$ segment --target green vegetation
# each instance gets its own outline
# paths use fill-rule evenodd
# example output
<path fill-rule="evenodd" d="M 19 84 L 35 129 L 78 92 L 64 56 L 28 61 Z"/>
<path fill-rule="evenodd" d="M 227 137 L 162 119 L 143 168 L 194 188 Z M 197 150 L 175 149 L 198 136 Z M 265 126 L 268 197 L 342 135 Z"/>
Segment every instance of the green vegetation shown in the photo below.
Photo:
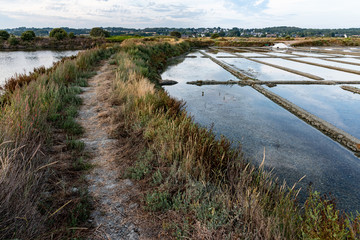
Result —
<path fill-rule="evenodd" d="M 181 33 L 177 31 L 172 31 L 171 33 L 170 31 L 170 36 L 177 37 L 177 38 L 181 38 Z"/>
<path fill-rule="evenodd" d="M 75 34 L 72 32 L 70 32 L 68 36 L 71 40 L 72 39 L 76 38 Z"/>
<path fill-rule="evenodd" d="M 75 171 L 85 171 L 90 169 L 94 166 L 93 165 L 85 161 L 83 157 L 79 157 L 79 159 L 78 157 L 74 163 L 73 162 L 73 167 Z"/>
<path fill-rule="evenodd" d="M 93 28 L 92 28 L 90 32 L 90 36 L 93 37 L 110 37 L 110 33 L 107 31 L 101 28 L 97 27 Z"/>
<path fill-rule="evenodd" d="M 49 38 L 50 37 L 54 38 L 58 40 L 62 40 L 66 38 L 67 37 L 67 33 L 64 29 L 60 28 L 54 28 L 54 30 L 53 28 L 49 34 Z"/>
<path fill-rule="evenodd" d="M 0 198 L 0 239 L 70 239 L 79 237 L 79 231 L 67 229 L 71 227 L 77 227 L 87 219 L 90 209 L 90 202 L 86 190 L 81 190 L 81 176 L 78 172 L 92 167 L 84 159 L 84 143 L 77 140 L 82 131 L 80 126 L 74 121 L 81 99 L 77 96 L 81 91 L 77 85 L 84 82 L 85 78 L 94 75 L 91 71 L 96 63 L 103 58 L 108 58 L 114 51 L 110 48 L 98 48 L 82 52 L 75 58 L 66 58 L 49 69 L 39 68 L 29 75 L 20 75 L 5 86 L 5 93 L 0 101 L 0 191 L 2 195 L 7 197 Z M 67 155 L 62 155 L 52 158 L 54 152 L 68 151 L 68 157 L 59 157 Z"/>
<path fill-rule="evenodd" d="M 34 32 L 32 31 L 26 31 L 21 34 L 21 39 L 24 41 L 30 41 L 34 40 L 36 36 Z"/>
<path fill-rule="evenodd" d="M 10 35 L 7 31 L 3 30 L 0 30 L 0 40 L 7 40 L 10 36 Z"/>
<path fill-rule="evenodd" d="M 221 36 L 217 33 L 215 33 L 211 35 L 211 39 L 215 39 L 220 37 Z"/>
<path fill-rule="evenodd" d="M 233 149 L 230 142 L 223 138 L 217 140 L 212 132 L 196 125 L 183 109 L 181 103 L 171 98 L 161 89 L 155 87 L 159 72 L 165 68 L 167 58 L 187 52 L 196 42 L 190 43 L 186 42 L 174 43 L 162 42 L 157 39 L 145 41 L 130 39 L 122 44 L 122 51 L 115 58 L 118 65 L 117 77 L 113 84 L 112 102 L 121 110 L 112 117 L 125 124 L 127 133 L 137 135 L 141 131 L 143 140 L 143 152 L 128 170 L 135 179 L 139 179 L 144 189 L 144 202 L 149 212 L 162 212 L 163 222 L 172 222 L 171 226 L 163 224 L 164 230 L 178 238 L 205 239 L 356 239 L 360 237 L 360 217 L 353 218 L 340 214 L 331 200 L 319 197 L 319 193 L 311 193 L 303 208 L 296 203 L 297 191 L 284 185 L 280 186 L 269 172 L 264 171 L 262 163 L 259 167 L 252 166 L 244 159 L 239 149 Z"/>
<path fill-rule="evenodd" d="M 8 43 L 13 46 L 17 46 L 15 45 L 19 44 L 19 39 L 14 36 L 12 36 L 8 39 Z"/>

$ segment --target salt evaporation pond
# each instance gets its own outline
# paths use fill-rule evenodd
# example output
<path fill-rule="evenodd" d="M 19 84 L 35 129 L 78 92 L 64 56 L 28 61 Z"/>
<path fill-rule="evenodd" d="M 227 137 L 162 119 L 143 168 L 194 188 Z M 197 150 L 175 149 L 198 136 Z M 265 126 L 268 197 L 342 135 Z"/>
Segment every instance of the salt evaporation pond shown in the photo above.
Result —
<path fill-rule="evenodd" d="M 240 69 L 246 72 L 251 77 L 253 77 L 259 80 L 268 81 L 294 80 L 313 80 L 308 78 L 276 68 L 266 65 L 255 62 L 252 61 L 247 59 L 241 58 L 233 58 L 229 59 L 223 59 L 222 61 L 236 67 L 238 69 Z"/>
<path fill-rule="evenodd" d="M 360 139 L 360 127 L 359 123 L 360 115 L 360 95 L 345 91 L 338 86 L 315 86 L 307 85 L 281 86 L 279 85 L 269 90 L 289 100 L 293 103 L 311 113 L 319 117 L 350 134 Z"/>
<path fill-rule="evenodd" d="M 306 52 L 301 52 L 293 51 L 292 54 L 303 55 L 301 56 L 316 57 L 326 57 L 329 55 L 323 54 L 312 53 Z"/>
<path fill-rule="evenodd" d="M 266 152 L 266 160 L 265 164 L 268 169 L 274 168 L 274 172 L 281 180 L 285 179 L 290 186 L 306 174 L 305 178 L 298 186 L 303 188 L 300 200 L 304 200 L 307 186 L 311 182 L 314 188 L 324 193 L 330 193 L 338 199 L 338 206 L 342 209 L 350 211 L 360 210 L 360 193 L 358 184 L 360 180 L 360 161 L 354 154 L 268 99 L 250 87 L 220 85 L 200 86 L 189 85 L 185 83 L 196 78 L 204 79 L 208 78 L 219 80 L 215 75 L 211 77 L 209 73 L 214 66 L 212 62 L 197 64 L 196 59 L 187 58 L 182 62 L 167 69 L 162 75 L 162 79 L 170 79 L 178 81 L 177 85 L 164 87 L 171 96 L 185 101 L 188 113 L 193 116 L 195 121 L 206 128 L 213 125 L 213 129 L 217 136 L 223 135 L 235 142 L 234 146 L 241 142 L 244 153 L 250 161 L 259 164 L 262 160 L 264 148 Z M 217 76 L 225 77 L 216 71 Z M 226 74 L 226 70 L 221 70 Z"/>
<path fill-rule="evenodd" d="M 299 60 L 305 61 L 311 63 L 315 63 L 329 66 L 341 68 L 346 69 L 359 71 L 360 73 L 360 66 L 347 64 L 330 61 L 322 60 L 324 59 L 312 58 L 299 58 Z M 342 60 L 341 58 L 337 60 Z"/>
<path fill-rule="evenodd" d="M 260 58 L 261 61 L 278 65 L 293 69 L 304 72 L 308 73 L 312 73 L 327 80 L 346 81 L 359 81 L 360 79 L 360 75 L 349 73 L 339 71 L 331 69 L 315 66 L 303 63 L 296 62 L 279 58 L 271 58 L 273 59 L 265 58 Z"/>
<path fill-rule="evenodd" d="M 354 58 L 339 58 L 336 60 L 339 60 L 351 63 L 355 63 L 360 64 L 360 59 Z"/>
<path fill-rule="evenodd" d="M 55 51 L 47 50 L 45 51 L 0 51 L 0 86 L 4 84 L 6 80 L 13 76 L 16 73 L 27 73 L 35 68 L 42 66 L 48 67 L 52 66 L 53 62 L 56 62 L 60 60 L 64 57 L 75 55 L 80 51 Z"/>
<path fill-rule="evenodd" d="M 269 52 L 268 54 L 270 55 L 282 57 L 287 57 L 291 58 L 294 57 L 298 57 L 293 55 L 277 52 Z"/>
<path fill-rule="evenodd" d="M 176 79 L 176 82 L 180 80 L 185 82 L 189 81 L 208 80 L 226 81 L 233 80 L 237 80 L 235 77 L 213 62 L 208 58 L 186 58 L 181 64 L 182 68 L 176 68 L 174 69 L 166 75 L 163 76 L 163 79 Z"/>

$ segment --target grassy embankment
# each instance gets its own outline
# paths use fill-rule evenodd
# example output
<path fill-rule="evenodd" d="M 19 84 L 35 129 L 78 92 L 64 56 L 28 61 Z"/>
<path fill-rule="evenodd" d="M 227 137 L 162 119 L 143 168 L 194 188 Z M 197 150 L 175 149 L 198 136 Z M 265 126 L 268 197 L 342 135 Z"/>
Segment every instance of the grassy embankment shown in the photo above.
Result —
<path fill-rule="evenodd" d="M 257 47 L 272 46 L 276 43 L 283 42 L 292 42 L 292 46 L 297 47 L 327 46 L 339 47 L 356 46 L 360 46 L 360 38 L 324 38 L 326 37 L 302 38 L 289 39 L 283 38 L 252 38 L 230 37 L 220 37 L 215 39 L 207 38 L 200 38 L 197 40 L 204 41 L 211 41 L 213 45 L 221 47 Z"/>
<path fill-rule="evenodd" d="M 77 96 L 81 91 L 80 86 L 86 86 L 88 77 L 93 75 L 92 70 L 98 61 L 109 56 L 112 50 L 101 48 L 80 52 L 76 58 L 68 58 L 48 69 L 40 68 L 30 75 L 20 75 L 16 78 L 11 79 L 5 87 L 6 93 L 1 99 L 0 110 L 0 203 L 0 239 L 60 239 L 67 239 L 78 236 L 79 227 L 89 214 L 89 201 L 84 184 L 81 171 L 91 167 L 83 161 L 86 154 L 82 151 L 85 144 L 75 139 L 83 132 L 82 127 L 74 120 L 82 100 Z"/>
<path fill-rule="evenodd" d="M 303 47 L 322 46 L 337 46 L 341 47 L 352 46 L 360 46 L 360 38 L 306 38 L 302 41 L 298 41 L 300 42 L 293 44 L 294 47 Z"/>
<path fill-rule="evenodd" d="M 224 138 L 217 140 L 212 132 L 196 125 L 182 108 L 183 104 L 171 98 L 161 89 L 155 87 L 159 71 L 164 69 L 168 58 L 188 51 L 191 45 L 187 42 L 175 43 L 146 42 L 139 40 L 127 40 L 122 45 L 122 51 L 115 56 L 118 66 L 116 78 L 113 84 L 112 100 L 118 111 L 113 115 L 114 121 L 118 126 L 112 134 L 121 138 L 126 137 L 137 144 L 141 151 L 134 162 L 129 162 L 123 176 L 137 180 L 143 190 L 143 201 L 146 210 L 153 214 L 154 219 L 163 221 L 163 234 L 169 234 L 177 238 L 212 239 L 357 239 L 360 233 L 359 218 L 355 219 L 341 214 L 332 201 L 322 197 L 317 193 L 311 193 L 304 206 L 298 206 L 296 202 L 297 191 L 284 185 L 280 186 L 269 172 L 263 171 L 263 163 L 258 167 L 250 165 L 243 157 L 240 149 L 233 149 L 230 142 Z M 140 136 L 141 140 L 132 140 Z"/>

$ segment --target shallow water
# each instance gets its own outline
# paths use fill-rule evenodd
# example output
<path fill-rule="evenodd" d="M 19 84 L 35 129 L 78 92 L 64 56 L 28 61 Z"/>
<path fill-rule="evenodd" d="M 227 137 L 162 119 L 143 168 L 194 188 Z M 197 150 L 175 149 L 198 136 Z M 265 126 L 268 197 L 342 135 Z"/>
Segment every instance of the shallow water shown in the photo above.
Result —
<path fill-rule="evenodd" d="M 293 103 L 311 113 L 321 118 L 348 133 L 360 139 L 360 125 L 358 124 L 360 117 L 360 94 L 355 94 L 351 92 L 341 89 L 340 86 L 317 86 L 305 85 L 281 86 L 279 85 L 270 89 L 273 92 L 289 100 Z M 356 86 L 360 89 L 360 84 Z"/>
<path fill-rule="evenodd" d="M 180 81 L 184 82 L 188 81 L 209 80 L 225 81 L 232 80 L 237 80 L 237 78 L 223 69 L 223 68 L 213 62 L 208 58 L 185 58 L 181 64 L 182 68 L 171 68 L 162 75 L 162 79 L 166 79 Z"/>
<path fill-rule="evenodd" d="M 206 51 L 207 54 L 213 57 L 217 57 L 221 56 L 219 57 L 225 57 L 223 56 L 228 57 L 236 57 L 236 55 L 229 53 L 226 52 Z"/>
<path fill-rule="evenodd" d="M 294 51 L 291 53 L 300 55 L 304 56 L 313 57 L 324 57 L 329 56 L 328 54 L 312 53 L 306 52 L 302 52 Z"/>
<path fill-rule="evenodd" d="M 338 58 L 334 60 L 338 60 L 347 62 L 352 63 L 356 63 L 360 64 L 360 59 L 354 58 Z"/>
<path fill-rule="evenodd" d="M 16 73 L 27 73 L 35 68 L 42 66 L 48 67 L 52 66 L 53 62 L 56 62 L 67 56 L 75 55 L 80 51 L 53 51 L 48 50 L 44 51 L 0 51 L 0 86 L 4 84 L 6 80 L 13 76 Z"/>
<path fill-rule="evenodd" d="M 225 69 L 217 70 L 215 75 L 211 76 L 211 72 L 215 65 L 210 61 L 198 65 L 194 62 L 188 62 L 186 58 L 182 63 L 170 67 L 162 74 L 163 79 L 170 78 L 180 82 L 176 85 L 164 87 L 172 97 L 186 101 L 186 108 L 189 114 L 193 116 L 196 122 L 203 126 L 208 127 L 213 125 L 213 129 L 217 136 L 223 135 L 235 142 L 234 146 L 241 142 L 243 150 L 247 157 L 257 165 L 262 161 L 264 147 L 266 154 L 266 160 L 265 164 L 267 168 L 274 168 L 274 172 L 281 180 L 285 179 L 290 186 L 306 174 L 306 178 L 297 186 L 304 188 L 299 200 L 304 201 L 307 186 L 311 181 L 315 189 L 325 193 L 331 192 L 338 200 L 340 208 L 350 211 L 360 210 L 360 193 L 358 185 L 360 178 L 360 160 L 349 151 L 320 132 L 307 124 L 250 87 L 215 85 L 217 86 L 200 86 L 187 85 L 186 81 L 196 78 L 205 79 L 224 80 L 224 75 L 219 73 Z M 341 101 L 337 97 L 341 96 L 342 89 L 336 90 L 334 85 L 332 90 L 318 88 L 306 93 L 307 89 L 301 87 L 302 91 L 296 91 L 286 88 L 274 88 L 274 91 L 280 94 L 299 95 L 294 97 L 294 101 L 301 98 L 301 92 L 309 95 L 303 106 L 316 109 L 316 100 L 326 105 L 333 113 L 340 115 L 335 122 L 348 124 L 347 116 L 341 116 Z M 326 98 L 326 92 L 316 96 L 316 91 L 328 91 L 336 96 Z M 352 102 L 351 94 L 346 93 L 345 104 Z M 201 60 L 198 58 L 190 60 Z"/>
<path fill-rule="evenodd" d="M 239 55 L 246 57 L 266 57 L 266 55 L 258 53 L 252 52 L 247 52 L 243 53 L 236 53 Z"/>
<path fill-rule="evenodd" d="M 270 59 L 266 58 L 261 58 L 257 60 L 260 60 L 266 62 L 275 64 L 290 68 L 307 73 L 311 73 L 323 78 L 326 80 L 347 81 L 359 81 L 360 79 L 360 75 L 349 73 L 344 72 L 336 70 L 325 68 L 320 67 L 302 63 L 295 62 L 288 60 L 277 58 Z"/>
<path fill-rule="evenodd" d="M 291 57 L 289 58 L 293 57 L 297 57 L 296 56 L 289 54 L 282 53 L 278 52 L 269 52 L 268 54 L 275 56 L 284 57 Z"/>
<path fill-rule="evenodd" d="M 353 70 L 360 71 L 360 66 L 347 64 L 330 61 L 322 60 L 324 59 L 312 58 L 300 58 L 298 59 L 304 61 L 308 62 L 321 64 L 329 66 L 338 67 L 340 68 Z M 342 58 L 339 58 L 335 60 L 342 60 Z"/>
<path fill-rule="evenodd" d="M 271 81 L 292 80 L 311 80 L 311 79 L 292 73 L 276 68 L 266 65 L 255 62 L 242 58 L 238 58 L 232 59 L 234 58 L 230 59 L 222 59 L 222 61 L 234 66 L 239 69 L 241 69 L 246 72 L 247 72 L 250 77 L 253 77 L 259 80 L 267 81 Z"/>

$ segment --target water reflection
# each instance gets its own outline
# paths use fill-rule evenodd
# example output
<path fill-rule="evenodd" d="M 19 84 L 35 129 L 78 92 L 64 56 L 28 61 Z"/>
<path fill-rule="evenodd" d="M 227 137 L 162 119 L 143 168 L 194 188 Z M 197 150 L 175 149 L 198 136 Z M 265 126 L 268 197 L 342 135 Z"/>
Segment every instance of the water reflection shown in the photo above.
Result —
<path fill-rule="evenodd" d="M 247 73 L 251 77 L 253 77 L 259 80 L 268 81 L 272 81 L 277 80 L 275 81 L 284 80 L 311 80 L 311 79 L 295 74 L 279 69 L 266 65 L 255 62 L 242 58 L 236 58 L 234 59 L 222 59 L 222 62 L 223 61 L 238 68 L 239 69 L 241 69 Z"/>
<path fill-rule="evenodd" d="M 50 67 L 54 62 L 58 61 L 62 58 L 68 56 L 75 55 L 80 51 L 19 51 L 0 51 L 0 86 L 4 84 L 6 79 L 10 78 L 16 73 L 27 73 L 37 67 L 43 66 Z"/>
<path fill-rule="evenodd" d="M 346 149 L 268 99 L 250 87 L 230 86 L 219 85 L 215 86 L 204 86 L 200 87 L 186 84 L 186 81 L 197 79 L 212 79 L 223 78 L 227 74 L 224 69 L 221 75 L 217 70 L 214 75 L 210 75 L 214 66 L 210 60 L 199 63 L 195 62 L 201 58 L 196 59 L 186 59 L 178 65 L 169 67 L 162 77 L 166 79 L 171 75 L 171 79 L 179 81 L 177 85 L 165 87 L 171 96 L 186 101 L 186 108 L 189 114 L 193 115 L 196 122 L 206 127 L 213 126 L 214 131 L 218 136 L 223 135 L 232 140 L 235 146 L 240 141 L 247 157 L 252 161 L 257 164 L 262 160 L 264 148 L 266 149 L 266 168 L 274 168 L 275 173 L 280 179 L 284 179 L 291 185 L 305 175 L 307 176 L 299 186 L 306 190 L 308 184 L 312 182 L 315 189 L 325 193 L 331 192 L 339 201 L 339 207 L 346 210 L 360 210 L 360 191 L 358 191 L 358 183 L 360 179 L 360 160 Z M 286 89 L 286 93 L 296 95 L 298 92 Z M 334 106 L 335 111 L 341 106 L 340 101 L 338 105 Z M 327 89 L 320 89 L 316 91 L 323 91 L 326 96 Z M 301 194 L 301 200 L 304 200 L 305 190 Z M 333 90 L 334 93 L 341 95 L 341 91 Z M 317 99 L 308 98 L 309 103 Z M 329 101 L 320 97 L 319 101 Z M 308 92 L 311 97 L 312 92 Z"/>
<path fill-rule="evenodd" d="M 270 63 L 283 66 L 289 68 L 308 73 L 312 73 L 327 80 L 333 80 L 342 81 L 340 80 L 349 81 L 356 81 L 360 80 L 360 75 L 329 69 L 311 65 L 302 63 L 294 62 L 292 61 L 279 58 L 260 58 L 259 60 L 269 63 Z"/>
<path fill-rule="evenodd" d="M 329 122 L 339 128 L 360 139 L 360 126 L 358 123 L 358 119 L 360 119 L 360 95 L 349 92 L 342 89 L 338 86 L 311 86 L 307 85 L 283 86 L 278 85 L 270 90 L 289 100 L 309 112 Z"/>

